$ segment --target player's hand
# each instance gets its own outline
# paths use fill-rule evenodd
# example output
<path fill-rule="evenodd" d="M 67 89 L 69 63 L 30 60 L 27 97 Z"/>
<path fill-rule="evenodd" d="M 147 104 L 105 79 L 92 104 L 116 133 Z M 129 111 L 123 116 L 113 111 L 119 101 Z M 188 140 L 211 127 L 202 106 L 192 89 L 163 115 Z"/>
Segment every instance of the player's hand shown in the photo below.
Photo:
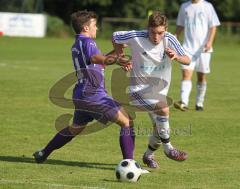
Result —
<path fill-rule="evenodd" d="M 126 44 L 122 44 L 122 48 L 127 48 L 129 46 Z"/>
<path fill-rule="evenodd" d="M 130 71 L 132 69 L 132 65 L 131 56 L 127 55 L 122 55 L 118 57 L 117 64 L 121 66 L 123 70 L 124 69 L 126 71 Z"/>
<path fill-rule="evenodd" d="M 173 50 L 169 48 L 166 48 L 165 51 L 167 55 L 168 55 L 171 60 L 174 60 L 178 58 L 178 57 L 177 53 Z"/>
<path fill-rule="evenodd" d="M 130 71 L 132 69 L 132 65 L 131 56 L 129 55 L 124 55 L 122 54 L 118 56 L 110 55 L 107 56 L 104 61 L 104 65 L 109 65 L 116 64 L 122 67 L 122 69 L 124 69 L 126 71 Z"/>
<path fill-rule="evenodd" d="M 132 64 L 128 64 L 124 66 L 121 66 L 122 69 L 128 72 L 129 71 L 132 69 Z"/>
<path fill-rule="evenodd" d="M 131 60 L 131 56 L 125 55 L 121 55 L 117 58 L 117 62 L 116 62 L 118 65 L 123 66 L 127 64 L 131 64 L 132 63 Z"/>
<path fill-rule="evenodd" d="M 207 52 L 211 49 L 212 45 L 210 42 L 207 42 L 204 47 L 204 52 Z"/>

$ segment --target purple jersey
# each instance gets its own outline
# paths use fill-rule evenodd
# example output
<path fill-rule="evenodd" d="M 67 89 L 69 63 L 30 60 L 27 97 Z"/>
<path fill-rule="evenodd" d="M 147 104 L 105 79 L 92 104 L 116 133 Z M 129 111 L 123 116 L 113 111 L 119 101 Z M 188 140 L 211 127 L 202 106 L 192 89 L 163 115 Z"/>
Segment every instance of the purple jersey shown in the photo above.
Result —
<path fill-rule="evenodd" d="M 76 35 L 76 40 L 72 47 L 72 57 L 74 65 L 75 70 L 78 78 L 78 82 L 75 86 L 73 93 L 73 102 L 75 106 L 75 110 L 74 114 L 73 123 L 77 125 L 84 125 L 94 120 L 94 119 L 105 124 L 109 121 L 114 121 L 116 115 L 120 108 L 120 105 L 108 96 L 107 92 L 104 86 L 104 69 L 103 65 L 95 64 L 91 63 L 90 58 L 95 55 L 100 54 L 100 50 L 98 49 L 94 40 L 90 38 L 83 35 Z"/>
<path fill-rule="evenodd" d="M 93 56 L 101 53 L 93 39 L 80 34 L 76 36 L 75 43 L 73 44 L 72 49 L 72 57 L 74 65 L 75 70 L 78 78 L 78 82 L 75 87 L 74 91 L 73 96 L 75 99 L 82 98 L 92 98 L 97 99 L 95 98 L 101 96 L 105 96 L 108 94 L 107 93 L 104 86 L 104 69 L 103 65 L 95 64 L 91 63 L 90 58 Z"/>

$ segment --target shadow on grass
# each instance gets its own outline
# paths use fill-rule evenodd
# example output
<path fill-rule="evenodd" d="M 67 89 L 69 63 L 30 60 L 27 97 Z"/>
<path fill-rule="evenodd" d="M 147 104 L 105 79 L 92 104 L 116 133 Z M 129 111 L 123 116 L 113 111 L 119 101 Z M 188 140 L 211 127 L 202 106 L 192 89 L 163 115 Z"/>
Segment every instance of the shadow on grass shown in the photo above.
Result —
<path fill-rule="evenodd" d="M 58 165 L 71 166 L 76 166 L 86 168 L 102 169 L 107 170 L 115 170 L 115 168 L 116 164 L 97 163 L 93 162 L 86 162 L 70 161 L 58 160 L 48 159 L 47 161 L 42 164 Z M 36 164 L 36 163 L 33 158 L 31 158 L 23 156 L 19 157 L 13 156 L 0 156 L 0 161 L 10 162 L 23 163 L 31 163 Z"/>

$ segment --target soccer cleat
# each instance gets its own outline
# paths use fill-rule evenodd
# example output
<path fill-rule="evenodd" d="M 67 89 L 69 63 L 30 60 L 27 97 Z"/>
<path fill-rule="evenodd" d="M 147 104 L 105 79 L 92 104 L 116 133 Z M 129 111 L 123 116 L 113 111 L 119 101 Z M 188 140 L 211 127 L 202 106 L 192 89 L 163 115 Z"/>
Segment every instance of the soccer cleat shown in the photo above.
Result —
<path fill-rule="evenodd" d="M 187 153 L 184 152 L 176 149 L 175 148 L 170 150 L 169 151 L 168 153 L 164 151 L 165 155 L 169 158 L 176 161 L 183 161 L 187 159 L 188 157 Z"/>
<path fill-rule="evenodd" d="M 142 159 L 144 164 L 146 164 L 149 168 L 154 169 L 158 169 L 159 167 L 158 163 L 157 162 L 154 158 L 154 155 L 147 156 L 145 152 Z"/>
<path fill-rule="evenodd" d="M 195 107 L 196 111 L 203 111 L 204 110 L 202 106 L 200 106 L 196 105 Z"/>
<path fill-rule="evenodd" d="M 46 161 L 47 157 L 44 156 L 44 152 L 42 151 L 35 151 L 37 152 L 33 153 L 34 158 L 37 164 L 38 163 L 44 163 L 42 162 Z"/>
<path fill-rule="evenodd" d="M 176 101 L 178 102 L 174 102 L 174 106 L 175 108 L 180 110 L 183 111 L 187 111 L 188 110 L 188 106 L 184 103 L 181 101 Z"/>

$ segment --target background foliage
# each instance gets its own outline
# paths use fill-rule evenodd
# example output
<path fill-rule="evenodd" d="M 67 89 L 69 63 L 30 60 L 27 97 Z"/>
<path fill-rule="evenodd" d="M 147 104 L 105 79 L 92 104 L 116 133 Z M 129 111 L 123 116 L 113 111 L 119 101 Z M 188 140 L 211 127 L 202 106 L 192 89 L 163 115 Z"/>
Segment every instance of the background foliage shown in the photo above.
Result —
<path fill-rule="evenodd" d="M 117 0 L 119 1 L 111 0 L 0 0 L 0 11 L 21 12 L 45 12 L 51 15 L 57 16 L 64 20 L 65 23 L 69 24 L 69 15 L 73 12 L 77 10 L 87 9 L 96 11 L 100 17 L 111 17 L 144 18 L 146 17 L 149 10 L 160 10 L 164 12 L 171 19 L 176 18 L 177 14 L 180 4 L 187 0 Z M 240 0 L 225 0 L 221 1 L 213 0 L 207 0 L 213 4 L 219 16 L 222 21 L 240 21 Z"/>
<path fill-rule="evenodd" d="M 151 11 L 158 10 L 162 11 L 172 21 L 169 28 L 175 28 L 175 21 L 181 3 L 185 2 L 187 0 L 109 0 L 0 0 L 0 12 L 9 12 L 32 13 L 42 13 L 46 14 L 48 18 L 47 35 L 50 36 L 71 36 L 73 33 L 70 27 L 70 16 L 72 12 L 85 9 L 97 12 L 99 19 L 100 36 L 109 38 L 114 30 L 120 30 L 141 29 L 145 27 L 147 17 Z M 240 0 L 225 0 L 221 1 L 213 0 L 207 0 L 212 3 L 222 23 L 220 29 L 224 34 L 229 33 L 240 34 L 240 29 L 239 25 L 240 19 Z M 130 21 L 105 21 L 106 17 L 120 18 L 129 19 Z M 132 21 L 130 19 L 140 19 L 140 21 Z M 232 22 L 236 22 L 233 25 Z"/>

